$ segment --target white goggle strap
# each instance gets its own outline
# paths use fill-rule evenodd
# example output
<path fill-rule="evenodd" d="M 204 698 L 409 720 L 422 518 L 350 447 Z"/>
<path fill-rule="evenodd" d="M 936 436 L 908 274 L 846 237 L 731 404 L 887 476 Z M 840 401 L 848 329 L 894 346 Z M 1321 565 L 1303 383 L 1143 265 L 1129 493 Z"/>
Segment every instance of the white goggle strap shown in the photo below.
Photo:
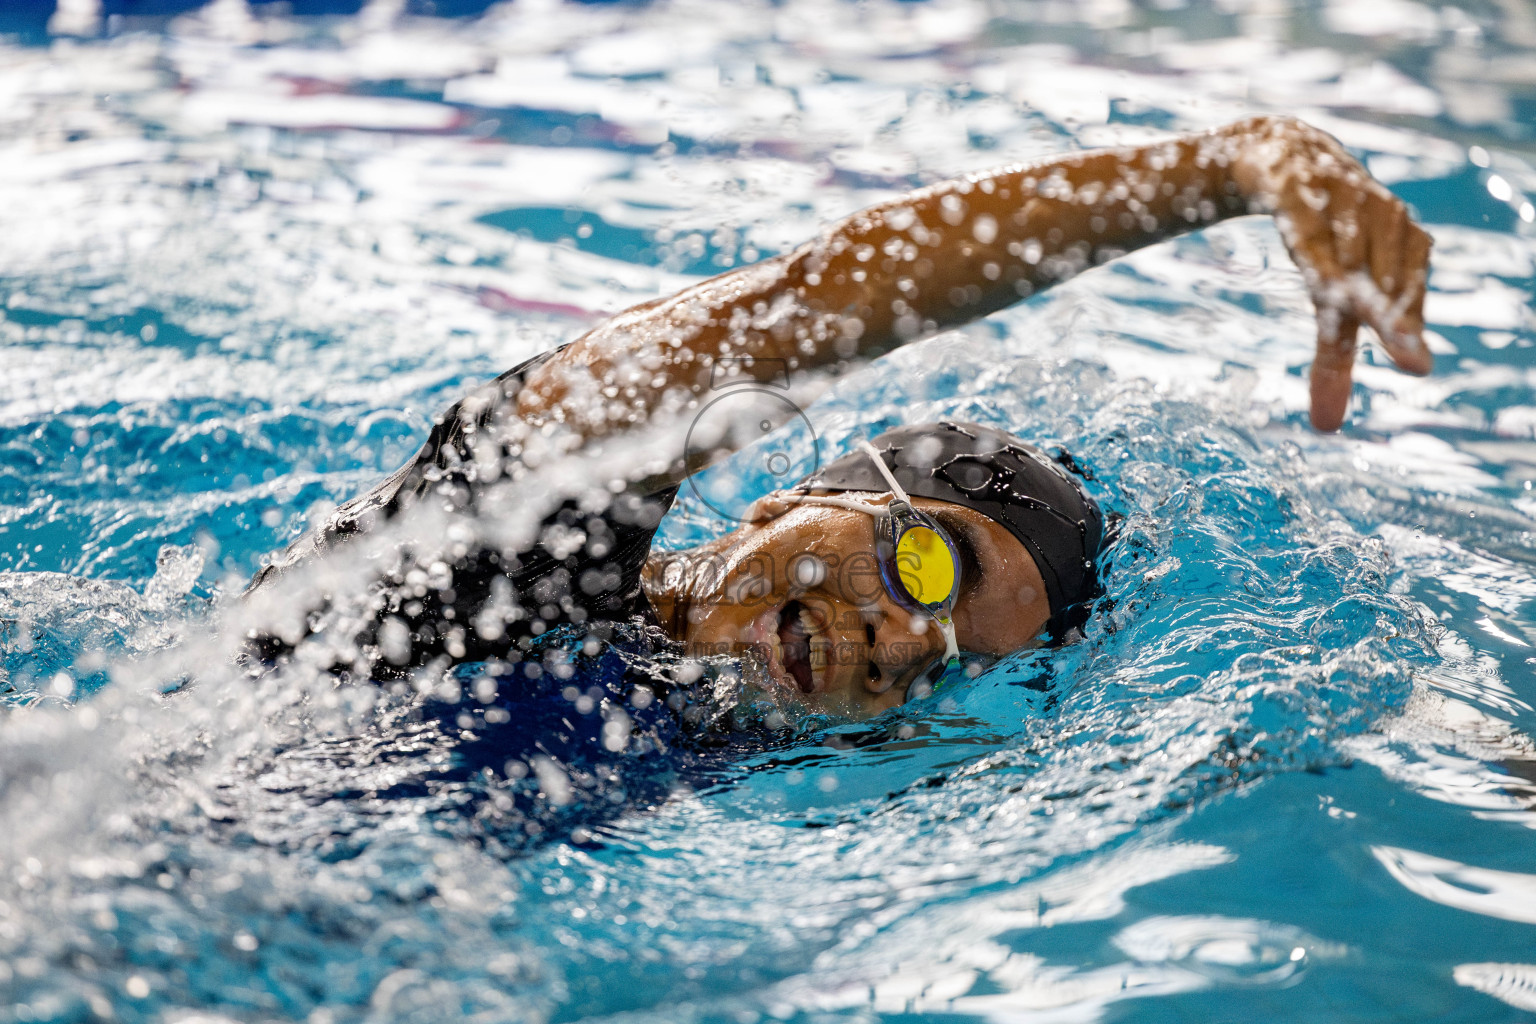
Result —
<path fill-rule="evenodd" d="M 884 506 L 876 505 L 849 498 L 828 496 L 796 495 L 786 495 L 783 500 L 791 503 L 820 505 L 844 508 L 865 513 L 878 518 L 887 515 L 889 510 Z"/>
<path fill-rule="evenodd" d="M 792 503 L 821 505 L 848 509 L 863 512 L 878 518 L 889 514 L 890 508 L 845 497 L 798 495 L 787 495 L 784 500 Z M 894 497 L 910 505 L 912 500 L 895 478 L 879 453 L 870 442 L 862 440 L 858 442 L 859 447 L 869 455 L 888 484 L 890 490 Z"/>
<path fill-rule="evenodd" d="M 959 659 L 959 651 L 955 626 L 949 617 L 937 619 L 945 640 L 946 648 L 944 657 L 946 665 Z"/>
<path fill-rule="evenodd" d="M 887 482 L 892 493 L 900 500 L 910 505 L 911 499 L 898 482 L 876 448 L 869 442 L 865 440 L 859 440 L 858 445 L 873 461 L 879 471 Z"/>

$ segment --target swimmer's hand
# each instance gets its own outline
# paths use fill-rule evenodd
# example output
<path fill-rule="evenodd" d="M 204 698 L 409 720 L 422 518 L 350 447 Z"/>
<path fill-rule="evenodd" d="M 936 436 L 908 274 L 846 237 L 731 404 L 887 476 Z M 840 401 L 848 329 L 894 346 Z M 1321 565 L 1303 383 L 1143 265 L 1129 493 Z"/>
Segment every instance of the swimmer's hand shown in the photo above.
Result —
<path fill-rule="evenodd" d="M 1423 339 L 1423 312 L 1431 237 L 1413 222 L 1404 203 L 1385 188 L 1331 136 L 1296 119 L 1264 117 L 1222 129 L 1234 137 L 1232 180 L 1251 202 L 1273 213 L 1278 227 L 1307 284 L 1318 315 L 1318 341 L 1310 378 L 1311 422 L 1318 430 L 1336 431 L 1345 419 L 1359 328 L 1363 322 L 1373 328 L 1396 367 L 1411 374 L 1428 374 L 1433 359 Z"/>

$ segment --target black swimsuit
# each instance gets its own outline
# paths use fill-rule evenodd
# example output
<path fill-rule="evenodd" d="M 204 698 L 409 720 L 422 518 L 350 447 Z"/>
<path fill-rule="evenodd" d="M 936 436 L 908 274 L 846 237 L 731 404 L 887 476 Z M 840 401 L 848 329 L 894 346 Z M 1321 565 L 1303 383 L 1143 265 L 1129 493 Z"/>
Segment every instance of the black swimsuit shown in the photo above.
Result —
<path fill-rule="evenodd" d="M 639 620 L 654 626 L 656 617 L 639 583 L 655 532 L 678 492 L 675 485 L 651 490 L 634 487 L 615 496 L 603 512 L 586 512 L 569 499 L 542 521 L 537 537 L 556 535 L 581 541 L 558 557 L 537 540 L 520 551 L 473 549 L 453 564 L 451 584 L 416 598 L 394 578 L 382 581 L 384 602 L 374 622 L 356 639 L 365 651 L 379 652 L 379 629 L 391 618 L 397 639 L 403 634 L 409 646 L 386 643 L 374 659 L 374 675 L 392 675 L 439 660 L 443 665 L 517 656 L 517 644 L 564 623 L 603 633 L 606 623 Z M 491 431 L 498 412 L 511 408 L 529 373 L 562 350 L 557 349 L 532 358 L 471 392 L 442 416 L 417 454 L 378 486 L 338 507 L 319 527 L 297 540 L 254 577 L 246 594 L 256 592 L 290 569 L 432 495 L 456 511 L 474 514 L 481 496 L 474 447 L 494 442 Z M 506 611 L 498 635 L 487 641 L 473 623 L 480 610 L 495 599 Z M 258 654 L 268 660 L 282 655 L 290 646 L 274 636 L 253 637 Z M 516 470 L 518 458 L 502 447 L 500 473 L 504 478 Z"/>

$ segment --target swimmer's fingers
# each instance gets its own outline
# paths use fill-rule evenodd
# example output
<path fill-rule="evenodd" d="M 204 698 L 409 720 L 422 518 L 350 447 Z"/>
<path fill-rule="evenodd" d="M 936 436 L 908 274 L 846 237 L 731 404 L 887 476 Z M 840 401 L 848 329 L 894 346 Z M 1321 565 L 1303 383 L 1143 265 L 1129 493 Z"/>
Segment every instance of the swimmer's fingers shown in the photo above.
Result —
<path fill-rule="evenodd" d="M 1389 332 L 1382 336 L 1395 365 L 1404 371 L 1421 375 L 1429 373 L 1433 367 L 1433 356 L 1424 340 L 1424 309 L 1429 271 L 1429 256 L 1433 241 L 1429 234 L 1405 217 L 1406 228 L 1402 246 L 1403 258 L 1401 273 L 1403 283 L 1402 290 L 1395 298 L 1394 305 L 1399 311 Z"/>
<path fill-rule="evenodd" d="M 1319 430 L 1337 430 L 1347 411 L 1359 326 L 1366 323 L 1374 330 L 1394 364 L 1408 373 L 1423 374 L 1432 369 L 1432 358 L 1423 339 L 1423 307 L 1428 268 L 1429 236 L 1413 222 L 1404 203 L 1373 181 L 1362 178 L 1365 169 L 1344 164 L 1343 172 L 1329 180 L 1316 178 L 1297 188 L 1296 198 L 1277 214 L 1286 240 L 1304 274 L 1318 317 L 1317 355 L 1311 371 L 1311 421 Z"/>
<path fill-rule="evenodd" d="M 1433 359 L 1423 339 L 1423 308 L 1428 272 L 1428 256 L 1432 242 L 1429 235 L 1412 221 L 1404 203 L 1386 193 L 1370 197 L 1368 221 L 1369 281 L 1356 281 L 1355 311 L 1375 330 L 1392 361 L 1402 371 L 1421 375 L 1432 370 Z"/>
<path fill-rule="evenodd" d="M 1360 192 L 1340 182 L 1303 185 L 1276 212 L 1277 225 L 1302 274 L 1313 302 L 1317 321 L 1316 353 L 1310 372 L 1310 420 L 1319 431 L 1335 431 L 1342 425 L 1348 406 L 1361 312 L 1353 285 L 1361 279 L 1367 246 L 1368 218 L 1361 217 L 1364 198 Z"/>
<path fill-rule="evenodd" d="M 1317 319 L 1316 353 L 1310 373 L 1310 419 L 1316 430 L 1337 431 L 1345 418 L 1350 390 L 1359 319 L 1354 315 L 1346 284 L 1350 271 L 1346 259 L 1359 259 L 1358 238 L 1340 239 L 1339 218 L 1321 202 L 1296 205 L 1280 223 L 1282 232 L 1307 284 Z"/>
<path fill-rule="evenodd" d="M 1318 305 L 1318 337 L 1316 355 L 1310 373 L 1310 420 L 1315 429 L 1329 432 L 1337 430 L 1343 423 L 1350 395 L 1359 321 L 1353 314 L 1332 306 Z"/>
<path fill-rule="evenodd" d="M 1347 346 L 1340 344 L 1345 314 L 1331 285 L 1338 279 L 1337 265 L 1331 254 L 1318 247 L 1301 245 L 1301 225 L 1293 222 L 1282 226 L 1283 233 L 1309 287 L 1318 326 L 1316 353 L 1310 373 L 1310 418 L 1315 428 L 1325 431 L 1336 430 L 1342 424 L 1348 401 L 1354 351 L 1355 327 L 1350 328 Z"/>
<path fill-rule="evenodd" d="M 1252 148 L 1257 170 L 1238 162 L 1238 175 L 1250 174 L 1257 183 L 1253 188 L 1269 200 L 1283 239 L 1302 272 L 1318 316 L 1317 356 L 1311 371 L 1311 420 L 1320 430 L 1335 430 L 1342 424 L 1347 407 L 1359 326 L 1366 323 L 1375 331 L 1393 362 L 1405 372 L 1420 374 L 1429 372 L 1433 360 L 1423 340 L 1423 304 L 1428 270 L 1429 236 L 1413 222 L 1405 204 L 1378 182 L 1333 138 L 1293 121 L 1281 125 L 1287 158 L 1265 162 L 1271 151 Z"/>

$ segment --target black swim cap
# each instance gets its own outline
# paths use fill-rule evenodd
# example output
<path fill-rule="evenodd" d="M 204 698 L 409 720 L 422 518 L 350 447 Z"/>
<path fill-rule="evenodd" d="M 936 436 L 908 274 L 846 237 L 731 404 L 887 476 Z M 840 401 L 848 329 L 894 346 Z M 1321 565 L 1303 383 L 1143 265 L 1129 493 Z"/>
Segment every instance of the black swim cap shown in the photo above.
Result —
<path fill-rule="evenodd" d="M 1103 515 L 1073 475 L 1044 452 L 1011 435 L 986 426 L 948 421 L 899 427 L 878 435 L 872 442 L 899 483 L 911 495 L 952 502 L 981 512 L 1007 529 L 1032 554 L 1044 580 L 1052 616 L 1046 627 L 1054 641 L 1062 639 L 1068 630 L 1086 621 L 1089 603 L 1100 593 L 1096 562 L 1103 536 Z M 856 451 L 838 458 L 801 481 L 796 487 L 822 490 L 888 492 L 889 485 L 864 451 Z"/>

